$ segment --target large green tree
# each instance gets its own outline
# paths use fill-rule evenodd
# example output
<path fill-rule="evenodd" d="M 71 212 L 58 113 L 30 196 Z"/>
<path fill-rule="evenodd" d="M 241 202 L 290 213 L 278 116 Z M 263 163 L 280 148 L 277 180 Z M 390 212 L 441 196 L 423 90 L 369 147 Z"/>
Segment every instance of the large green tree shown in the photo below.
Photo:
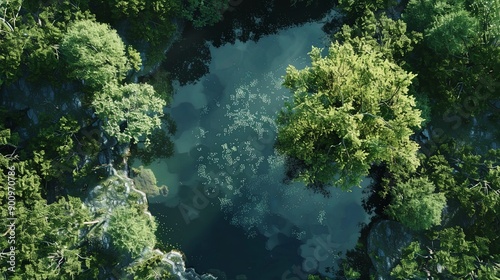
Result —
<path fill-rule="evenodd" d="M 113 210 L 109 222 L 107 233 L 111 236 L 111 241 L 114 247 L 118 252 L 128 254 L 135 258 L 147 247 L 151 249 L 155 246 L 156 242 L 155 232 L 156 230 L 156 225 L 154 218 L 143 213 L 138 213 L 137 209 L 130 207 L 121 206 Z"/>
<path fill-rule="evenodd" d="M 119 142 L 126 143 L 131 141 L 138 142 L 144 135 L 149 143 L 147 136 L 156 128 L 161 127 L 161 120 L 160 118 L 163 114 L 163 108 L 166 104 L 165 101 L 158 97 L 152 86 L 148 84 L 128 84 L 121 86 L 117 86 L 113 84 L 107 86 L 104 90 L 96 94 L 92 104 L 97 114 L 104 122 L 103 127 L 107 134 L 117 138 Z"/>
<path fill-rule="evenodd" d="M 111 29 L 108 25 L 96 22 L 92 20 L 80 20 L 71 24 L 63 38 L 60 48 L 62 53 L 70 68 L 70 77 L 78 79 L 84 80 L 85 84 L 95 90 L 100 89 L 108 84 L 122 81 L 126 74 L 133 66 L 138 70 L 139 64 L 132 65 L 127 57 L 125 45 L 115 30 Z M 134 50 L 129 48 L 130 56 L 136 57 Z"/>
<path fill-rule="evenodd" d="M 493 104 L 498 97 L 498 69 L 500 69 L 500 49 L 497 44 L 500 37 L 500 0 L 475 0 L 471 1 L 457 0 L 410 0 L 402 16 L 407 23 L 410 30 L 422 32 L 424 40 L 420 44 L 409 61 L 419 76 L 419 86 L 418 91 L 427 93 L 438 104 L 434 109 L 449 111 L 442 117 L 448 119 L 450 109 L 459 112 L 464 118 L 488 108 L 488 104 Z"/>
<path fill-rule="evenodd" d="M 490 255 L 489 247 L 490 243 L 487 239 L 479 237 L 471 239 L 467 237 L 462 228 L 458 227 L 451 227 L 433 233 L 430 242 L 423 244 L 418 241 L 414 241 L 407 247 L 403 249 L 403 257 L 398 264 L 392 269 L 391 274 L 395 279 L 422 279 L 426 277 L 438 279 L 470 279 L 493 280 L 498 279 L 500 272 L 500 266 L 498 263 L 498 256 Z"/>
<path fill-rule="evenodd" d="M 392 190 L 393 199 L 387 211 L 390 216 L 398 220 L 406 226 L 415 230 L 425 230 L 437 225 L 441 225 L 441 218 L 443 209 L 446 205 L 446 199 L 444 193 L 434 193 L 436 187 L 427 178 L 423 177 L 421 178 L 412 178 L 406 182 L 402 182 L 396 185 Z"/>
<path fill-rule="evenodd" d="M 360 43 L 356 50 L 349 44 L 332 43 L 328 55 L 323 57 L 320 49 L 314 47 L 310 53 L 312 65 L 300 71 L 291 65 L 287 69 L 284 85 L 293 92 L 293 101 L 288 103 L 278 116 L 277 149 L 299 163 L 294 168 L 300 170 L 296 177 L 312 187 L 319 186 L 322 191 L 324 185 L 331 184 L 347 189 L 360 184 L 363 177 L 367 175 L 371 165 L 386 162 L 391 170 L 402 168 L 414 170 L 418 164 L 416 153 L 419 145 L 410 139 L 414 128 L 418 128 L 422 121 L 419 110 L 415 108 L 415 99 L 407 94 L 408 88 L 414 75 L 405 71 L 395 64 L 384 58 L 368 44 Z"/>

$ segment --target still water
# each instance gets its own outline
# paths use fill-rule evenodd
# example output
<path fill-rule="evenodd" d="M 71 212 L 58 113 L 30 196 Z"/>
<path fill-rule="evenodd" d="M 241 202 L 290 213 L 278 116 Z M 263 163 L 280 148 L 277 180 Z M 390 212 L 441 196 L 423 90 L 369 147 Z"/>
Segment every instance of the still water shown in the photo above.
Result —
<path fill-rule="evenodd" d="M 332 276 L 329 266 L 335 269 L 335 261 L 346 250 L 354 247 L 359 236 L 359 223 L 368 222 L 368 216 L 361 206 L 362 190 L 357 188 L 348 193 L 333 189 L 330 199 L 306 190 L 302 184 L 283 185 L 283 157 L 274 152 L 273 145 L 276 135 L 275 116 L 292 94 L 281 86 L 286 67 L 291 64 L 300 69 L 310 64 L 308 54 L 312 45 L 324 48 L 328 41 L 321 29 L 322 24 L 318 22 L 282 30 L 277 34 L 264 37 L 257 42 L 239 42 L 210 48 L 211 60 L 208 73 L 194 84 L 175 87 L 176 93 L 169 112 L 177 124 L 178 130 L 174 138 L 176 150 L 173 157 L 147 166 L 154 171 L 159 185 L 168 185 L 169 196 L 150 200 L 150 210 L 157 218 L 160 225 L 158 235 L 165 242 L 174 245 L 186 254 L 187 265 L 202 273 L 209 272 L 225 274 L 228 279 L 263 279 L 305 279 L 307 273 L 319 273 Z"/>

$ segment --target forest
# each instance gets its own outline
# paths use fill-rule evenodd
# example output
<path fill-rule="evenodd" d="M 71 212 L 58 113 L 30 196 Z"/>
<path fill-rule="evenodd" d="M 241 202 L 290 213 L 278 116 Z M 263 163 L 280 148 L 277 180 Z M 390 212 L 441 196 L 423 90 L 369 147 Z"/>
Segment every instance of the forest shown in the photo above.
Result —
<path fill-rule="evenodd" d="M 290 97 L 276 117 L 277 138 L 271 144 L 285 159 L 284 182 L 303 182 L 303 191 L 330 197 L 333 189 L 350 192 L 366 178 L 371 180 L 362 204 L 371 217 L 370 223 L 362 225 L 357 245 L 340 258 L 334 279 L 500 279 L 500 154 L 498 150 L 500 110 L 500 0 L 341 0 L 337 1 L 299 0 L 269 1 L 281 8 L 323 12 L 334 6 L 342 19 L 324 23 L 329 47 L 311 46 L 307 67 L 298 68 L 291 63 L 283 72 L 283 84 Z M 237 16 L 244 18 L 243 1 L 221 0 L 28 0 L 0 0 L 0 161 L 2 186 L 0 190 L 0 270 L 3 279 L 217 279 L 209 274 L 199 275 L 184 267 L 183 254 L 172 244 L 166 244 L 158 238 L 158 219 L 148 211 L 148 197 L 169 194 L 168 186 L 158 186 L 152 170 L 132 167 L 133 160 L 146 164 L 174 155 L 175 147 L 172 139 L 178 128 L 168 109 L 174 98 L 174 81 L 184 85 L 203 76 L 206 67 L 199 73 L 176 62 L 167 52 L 176 41 L 182 40 L 182 29 L 206 30 L 219 27 Z M 393 253 L 389 258 L 372 249 L 375 233 L 397 228 L 406 237 L 395 241 Z M 244 33 L 238 37 L 210 38 L 213 45 L 258 39 L 296 24 L 280 18 L 281 22 L 260 33 Z M 211 59 L 205 52 L 192 57 L 176 59 Z M 306 279 L 328 279 L 319 271 Z M 162 63 L 170 64 L 170 71 L 157 70 Z"/>

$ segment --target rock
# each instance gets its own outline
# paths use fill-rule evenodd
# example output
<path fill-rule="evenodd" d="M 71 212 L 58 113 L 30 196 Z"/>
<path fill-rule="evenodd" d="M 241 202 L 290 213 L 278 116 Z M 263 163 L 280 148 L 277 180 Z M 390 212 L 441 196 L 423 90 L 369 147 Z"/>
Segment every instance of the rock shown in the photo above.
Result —
<path fill-rule="evenodd" d="M 378 275 L 377 279 L 382 280 L 393 279 L 390 275 L 391 270 L 396 266 L 401 257 L 402 249 L 408 246 L 413 241 L 414 237 L 410 231 L 398 222 L 385 220 L 379 222 L 372 227 L 368 236 L 368 244 L 367 251 L 372 263 L 376 270 Z"/>

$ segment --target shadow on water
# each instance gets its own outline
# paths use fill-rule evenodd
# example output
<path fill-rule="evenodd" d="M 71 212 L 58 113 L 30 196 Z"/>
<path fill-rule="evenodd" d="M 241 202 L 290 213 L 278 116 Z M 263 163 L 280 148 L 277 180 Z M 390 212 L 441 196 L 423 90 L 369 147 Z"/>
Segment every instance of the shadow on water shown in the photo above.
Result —
<path fill-rule="evenodd" d="M 282 275 L 293 263 L 300 264 L 301 260 L 296 251 L 300 244 L 298 240 L 281 235 L 281 244 L 269 251 L 265 248 L 266 238 L 260 235 L 254 238 L 248 238 L 242 229 L 229 224 L 220 213 L 220 206 L 216 202 L 199 212 L 199 218 L 192 220 L 187 223 L 179 212 L 179 208 L 171 208 L 161 204 L 150 204 L 149 209 L 158 217 L 158 237 L 164 243 L 180 248 L 186 256 L 187 267 L 193 267 L 200 273 L 210 273 L 222 279 L 234 280 L 239 275 L 244 275 L 249 279 L 274 280 L 282 279 Z M 203 228 L 203 233 L 196 229 Z M 191 240 L 188 244 L 186 239 Z"/>
<path fill-rule="evenodd" d="M 308 6 L 305 1 L 300 1 L 295 5 L 291 5 L 291 0 L 265 1 L 259 1 L 239 0 L 234 2 L 230 8 L 225 12 L 223 21 L 213 26 L 200 29 L 196 29 L 189 25 L 185 28 L 181 39 L 172 46 L 167 53 L 167 58 L 161 67 L 172 74 L 172 78 L 183 85 L 195 82 L 209 72 L 209 65 L 212 58 L 209 48 L 209 42 L 216 48 L 229 43 L 233 44 L 238 40 L 242 42 L 257 41 L 267 35 L 274 34 L 285 28 L 299 25 L 304 23 L 321 20 L 334 6 L 336 1 L 314 1 Z"/>

